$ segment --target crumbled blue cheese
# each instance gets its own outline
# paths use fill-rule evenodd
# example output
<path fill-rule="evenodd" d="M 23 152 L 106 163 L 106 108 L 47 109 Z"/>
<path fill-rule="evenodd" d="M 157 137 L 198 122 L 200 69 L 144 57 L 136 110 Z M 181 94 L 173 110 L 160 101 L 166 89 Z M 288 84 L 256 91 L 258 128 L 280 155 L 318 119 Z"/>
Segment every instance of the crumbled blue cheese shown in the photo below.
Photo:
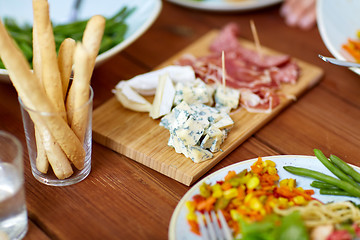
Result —
<path fill-rule="evenodd" d="M 220 151 L 220 147 L 234 123 L 231 118 L 227 113 L 222 112 L 218 109 L 202 104 L 187 104 L 184 100 L 180 104 L 173 108 L 171 112 L 163 117 L 159 124 L 169 130 L 170 134 L 168 145 L 174 148 L 177 153 L 181 153 L 192 160 L 197 163 L 212 158 L 214 153 Z"/>
<path fill-rule="evenodd" d="M 213 156 L 213 154 L 209 151 L 200 147 L 201 146 L 189 146 L 188 149 L 188 155 L 191 160 L 196 163 L 199 163 L 212 158 Z"/>
<path fill-rule="evenodd" d="M 175 96 L 174 103 L 175 106 L 179 104 L 183 101 L 185 101 L 189 104 L 201 103 L 203 104 L 212 105 L 213 103 L 213 98 L 214 88 L 206 84 L 200 79 L 196 79 L 195 81 L 181 82 L 177 83 L 175 88 L 176 90 Z"/>
<path fill-rule="evenodd" d="M 225 139 L 225 135 L 223 131 L 213 125 L 206 130 L 205 134 L 206 134 L 204 138 L 201 143 L 201 147 L 205 149 L 210 149 L 211 152 L 217 152 L 220 150 L 220 146 L 223 142 Z"/>
<path fill-rule="evenodd" d="M 215 107 L 221 109 L 225 109 L 223 110 L 230 113 L 231 109 L 236 109 L 238 106 L 240 98 L 240 91 L 236 89 L 225 87 L 221 85 L 222 86 L 218 86 L 215 92 L 214 99 L 215 97 L 215 103 L 216 103 Z"/>

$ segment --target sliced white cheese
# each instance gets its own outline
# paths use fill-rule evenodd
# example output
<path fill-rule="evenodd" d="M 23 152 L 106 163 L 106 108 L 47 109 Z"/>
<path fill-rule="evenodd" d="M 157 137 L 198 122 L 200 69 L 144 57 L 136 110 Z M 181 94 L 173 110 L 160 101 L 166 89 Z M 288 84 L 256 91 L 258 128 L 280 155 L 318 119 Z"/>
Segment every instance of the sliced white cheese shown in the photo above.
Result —
<path fill-rule="evenodd" d="M 173 104 L 175 93 L 175 89 L 173 84 L 172 81 L 168 75 L 169 74 L 165 74 L 160 76 L 158 81 L 159 81 L 155 96 L 150 113 L 150 116 L 154 119 L 156 119 L 169 113 L 171 110 Z"/>
<path fill-rule="evenodd" d="M 151 110 L 152 106 L 148 101 L 136 92 L 129 86 L 127 84 L 123 84 L 120 89 L 115 89 L 113 92 L 115 95 L 118 101 L 126 108 L 130 109 L 134 111 L 144 112 L 148 112 Z"/>
<path fill-rule="evenodd" d="M 142 95 L 147 96 L 154 95 L 156 91 L 158 84 L 158 80 L 161 75 L 168 74 L 169 76 L 175 83 L 180 82 L 195 81 L 195 72 L 191 66 L 177 66 L 173 65 L 171 66 L 165 67 L 161 69 L 142 74 L 138 75 L 133 78 L 126 81 L 135 91 Z M 120 82 L 115 88 L 119 87 Z"/>

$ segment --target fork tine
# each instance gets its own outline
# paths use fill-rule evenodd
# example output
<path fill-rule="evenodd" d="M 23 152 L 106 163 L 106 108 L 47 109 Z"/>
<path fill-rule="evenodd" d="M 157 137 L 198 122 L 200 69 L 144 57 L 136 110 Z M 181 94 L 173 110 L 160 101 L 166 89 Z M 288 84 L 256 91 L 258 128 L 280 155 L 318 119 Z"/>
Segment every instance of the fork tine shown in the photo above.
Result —
<path fill-rule="evenodd" d="M 200 232 L 202 237 L 207 240 L 210 240 L 208 233 L 208 231 L 206 229 L 204 222 L 203 215 L 199 213 L 196 213 L 198 221 L 199 227 Z"/>
<path fill-rule="evenodd" d="M 221 225 L 224 235 L 226 240 L 231 240 L 233 239 L 232 234 L 223 214 L 221 211 L 222 210 L 218 210 L 217 212 Z"/>
<path fill-rule="evenodd" d="M 211 220 L 208 212 L 205 212 L 204 215 L 207 223 L 207 227 L 210 238 L 210 239 L 215 240 L 217 239 L 214 227 L 214 223 Z"/>
<path fill-rule="evenodd" d="M 218 217 L 216 215 L 215 211 L 211 211 L 210 213 L 211 215 L 212 221 L 213 219 L 213 224 L 215 231 L 216 237 L 217 235 L 217 239 L 224 239 L 224 236 L 221 229 L 218 221 Z"/>

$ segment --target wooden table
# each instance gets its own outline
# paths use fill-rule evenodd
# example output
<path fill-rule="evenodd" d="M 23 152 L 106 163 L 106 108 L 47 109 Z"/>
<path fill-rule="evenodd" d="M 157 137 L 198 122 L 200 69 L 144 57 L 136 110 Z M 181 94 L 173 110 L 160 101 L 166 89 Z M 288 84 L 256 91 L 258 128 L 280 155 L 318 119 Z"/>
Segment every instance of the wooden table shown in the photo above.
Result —
<path fill-rule="evenodd" d="M 252 40 L 249 24 L 250 18 L 255 21 L 262 45 L 290 55 L 320 67 L 325 70 L 325 75 L 320 83 L 287 108 L 213 168 L 207 174 L 234 163 L 259 156 L 287 154 L 313 155 L 313 148 L 321 148 L 326 155 L 333 153 L 351 163 L 360 165 L 360 81 L 359 76 L 345 68 L 337 67 L 321 61 L 316 54 L 330 55 L 320 37 L 317 27 L 309 31 L 304 31 L 286 26 L 279 14 L 279 5 L 256 11 L 241 13 L 219 13 L 198 11 L 180 7 L 164 1 L 162 12 L 152 27 L 141 37 L 122 52 L 95 69 L 92 82 L 95 94 L 94 109 L 112 97 L 111 90 L 120 79 L 128 79 L 138 74 L 149 71 L 212 29 L 219 29 L 231 20 L 242 26 L 242 37 Z M 25 149 L 24 155 L 27 205 L 29 216 L 29 231 L 24 239 L 167 239 L 169 223 L 176 205 L 189 188 L 182 184 L 110 150 L 93 142 L 92 171 L 86 180 L 73 186 L 63 187 L 50 187 L 40 183 L 31 175 L 17 94 L 13 87 L 7 83 L 0 83 L 0 129 L 10 132 L 20 139 Z"/>

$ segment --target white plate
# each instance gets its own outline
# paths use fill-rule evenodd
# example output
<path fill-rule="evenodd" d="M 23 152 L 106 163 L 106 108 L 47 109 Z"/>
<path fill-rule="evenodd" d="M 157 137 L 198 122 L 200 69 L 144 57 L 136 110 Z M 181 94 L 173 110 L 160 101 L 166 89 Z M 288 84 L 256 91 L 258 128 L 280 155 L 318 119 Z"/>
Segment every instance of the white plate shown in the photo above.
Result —
<path fill-rule="evenodd" d="M 142 35 L 152 24 L 159 14 L 162 7 L 162 3 L 161 0 L 133 0 L 129 1 L 119 0 L 82 0 L 81 7 L 78 14 L 78 20 L 87 19 L 97 14 L 103 15 L 105 17 L 111 17 L 122 8 L 127 5 L 130 8 L 135 7 L 136 9 L 126 20 L 128 27 L 124 40 L 120 43 L 107 51 L 99 55 L 96 60 L 96 65 L 98 65 L 114 55 L 118 53 L 129 45 Z M 0 0 L 0 17 L 14 17 L 20 24 L 28 22 L 28 23 L 32 24 L 33 20 L 32 5 L 32 1 L 28 0 L 24 1 L 25 0 Z M 54 24 L 59 24 L 68 23 L 71 15 L 72 10 L 75 0 L 66 0 L 62 1 L 56 0 L 49 0 L 51 18 Z M 0 69 L 0 80 L 9 81 L 7 70 L 3 69 Z"/>
<path fill-rule="evenodd" d="M 237 172 L 237 173 L 245 169 L 250 170 L 250 166 L 258 159 L 256 158 L 234 164 L 219 170 L 203 179 L 191 188 L 183 197 L 178 204 L 171 218 L 169 229 L 169 240 L 176 240 L 197 239 L 201 240 L 202 238 L 192 233 L 186 220 L 187 209 L 185 205 L 186 201 L 191 200 L 194 195 L 199 194 L 199 187 L 204 182 L 211 184 L 215 184 L 217 180 L 222 180 L 231 169 Z M 263 160 L 270 160 L 275 161 L 280 179 L 291 178 L 295 178 L 298 186 L 302 187 L 305 189 L 313 189 L 310 185 L 313 179 L 297 176 L 290 173 L 284 170 L 283 167 L 288 165 L 313 169 L 329 175 L 334 176 L 316 157 L 310 156 L 288 155 L 281 155 L 275 156 L 262 157 Z M 315 193 L 313 196 L 323 202 L 352 200 L 357 203 L 360 203 L 359 199 L 354 197 L 330 196 L 320 195 L 318 190 L 314 189 Z"/>
<path fill-rule="evenodd" d="M 262 8 L 276 4 L 282 2 L 282 0 L 233 0 L 232 1 L 228 0 L 203 0 L 199 1 L 193 0 L 167 0 L 170 2 L 183 6 L 191 8 L 203 10 L 218 11 L 244 11 L 257 9 Z"/>
<path fill-rule="evenodd" d="M 317 22 L 321 37 L 325 44 L 327 48 L 334 57 L 341 60 L 346 60 L 344 56 L 341 53 L 341 48 L 342 44 L 346 43 L 348 38 L 352 38 L 356 39 L 356 33 L 360 28 L 359 12 L 360 12 L 360 0 L 319 0 L 317 3 Z M 360 73 L 360 68 L 350 68 L 359 75 Z"/>

